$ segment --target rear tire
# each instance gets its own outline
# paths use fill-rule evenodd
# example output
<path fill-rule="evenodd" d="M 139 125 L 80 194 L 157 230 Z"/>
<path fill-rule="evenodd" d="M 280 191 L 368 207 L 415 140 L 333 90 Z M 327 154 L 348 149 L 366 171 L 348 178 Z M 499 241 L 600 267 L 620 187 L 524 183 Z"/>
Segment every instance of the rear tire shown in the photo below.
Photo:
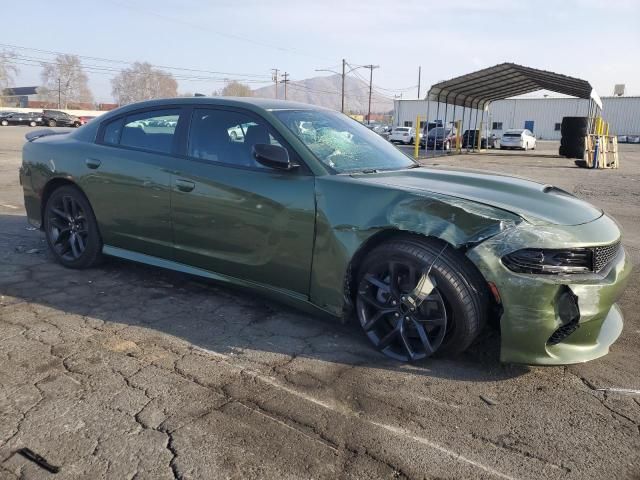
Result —
<path fill-rule="evenodd" d="M 473 264 L 453 248 L 439 240 L 406 238 L 386 242 L 369 252 L 358 270 L 358 290 L 356 298 L 356 310 L 359 321 L 371 343 L 388 357 L 401 361 L 415 361 L 434 355 L 456 355 L 468 348 L 476 338 L 486 323 L 489 309 L 489 295 L 486 283 Z M 420 278 L 428 272 L 429 279 L 435 287 L 419 306 L 411 310 L 412 304 L 406 301 L 407 295 L 413 291 Z"/>
<path fill-rule="evenodd" d="M 37 125 L 36 122 L 33 121 L 28 124 L 32 127 L 35 127 Z"/>
<path fill-rule="evenodd" d="M 66 267 L 77 269 L 89 268 L 98 264 L 102 259 L 102 241 L 91 205 L 82 192 L 77 187 L 66 185 L 56 189 L 49 197 L 46 203 L 44 211 L 44 229 L 48 245 L 57 261 Z"/>
<path fill-rule="evenodd" d="M 8 126 L 8 122 L 7 120 L 3 120 L 0 122 L 2 126 Z"/>

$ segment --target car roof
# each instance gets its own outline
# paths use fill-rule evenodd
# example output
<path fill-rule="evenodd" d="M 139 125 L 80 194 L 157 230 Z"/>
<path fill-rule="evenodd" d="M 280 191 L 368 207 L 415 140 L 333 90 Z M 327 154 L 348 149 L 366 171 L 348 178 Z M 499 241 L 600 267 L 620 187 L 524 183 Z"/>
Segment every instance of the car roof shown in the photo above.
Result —
<path fill-rule="evenodd" d="M 309 110 L 326 110 L 325 108 L 303 103 L 277 99 L 262 98 L 254 97 L 181 97 L 177 98 L 172 98 L 156 99 L 127 105 L 127 107 L 144 108 L 167 105 L 193 105 L 244 106 L 251 105 L 262 109 L 269 110 L 308 109 Z"/>
<path fill-rule="evenodd" d="M 524 131 L 524 129 L 510 129 L 506 131 L 504 132 L 506 133 L 523 133 Z"/>

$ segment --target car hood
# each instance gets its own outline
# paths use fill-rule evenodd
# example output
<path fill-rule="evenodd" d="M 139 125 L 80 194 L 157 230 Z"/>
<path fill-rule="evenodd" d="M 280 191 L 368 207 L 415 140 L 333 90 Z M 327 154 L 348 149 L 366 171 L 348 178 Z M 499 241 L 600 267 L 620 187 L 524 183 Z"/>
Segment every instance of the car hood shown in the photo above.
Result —
<path fill-rule="evenodd" d="M 590 222 L 602 216 L 603 211 L 559 188 L 515 177 L 469 171 L 430 169 L 425 167 L 406 170 L 353 175 L 353 177 L 365 182 L 409 191 L 430 192 L 468 200 L 499 208 L 516 214 L 533 224 L 576 225 Z"/>

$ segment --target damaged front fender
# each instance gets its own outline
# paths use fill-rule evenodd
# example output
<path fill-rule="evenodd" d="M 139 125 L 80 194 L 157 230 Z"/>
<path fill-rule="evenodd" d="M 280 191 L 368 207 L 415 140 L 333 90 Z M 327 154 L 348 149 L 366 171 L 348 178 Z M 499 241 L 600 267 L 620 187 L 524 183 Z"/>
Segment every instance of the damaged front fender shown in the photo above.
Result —
<path fill-rule="evenodd" d="M 316 225 L 316 237 L 313 256 L 310 296 L 313 303 L 338 316 L 342 314 L 344 306 L 344 282 L 351 262 L 356 254 L 360 255 L 371 246 L 370 240 L 383 233 L 406 232 L 440 239 L 457 248 L 466 248 L 480 243 L 522 222 L 520 217 L 504 210 L 475 202 L 430 192 L 409 191 L 364 183 L 358 184 L 339 176 L 318 178 L 316 185 L 317 212 Z M 348 187 L 343 182 L 349 182 Z"/>

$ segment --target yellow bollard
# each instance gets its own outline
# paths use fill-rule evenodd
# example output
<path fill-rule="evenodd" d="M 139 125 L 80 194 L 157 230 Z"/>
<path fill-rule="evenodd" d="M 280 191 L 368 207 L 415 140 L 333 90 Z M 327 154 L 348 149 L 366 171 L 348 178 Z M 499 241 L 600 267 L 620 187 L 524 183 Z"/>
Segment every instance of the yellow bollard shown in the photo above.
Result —
<path fill-rule="evenodd" d="M 461 124 L 461 120 L 457 120 L 459 121 L 456 121 L 456 132 L 457 130 L 456 137 L 456 149 L 457 153 L 461 153 L 461 147 L 462 149 L 461 142 L 461 128 L 462 128 Z"/>
<path fill-rule="evenodd" d="M 416 118 L 416 132 L 414 140 L 414 157 L 416 160 L 419 158 L 420 136 L 421 131 L 420 126 L 420 116 L 419 114 Z"/>

